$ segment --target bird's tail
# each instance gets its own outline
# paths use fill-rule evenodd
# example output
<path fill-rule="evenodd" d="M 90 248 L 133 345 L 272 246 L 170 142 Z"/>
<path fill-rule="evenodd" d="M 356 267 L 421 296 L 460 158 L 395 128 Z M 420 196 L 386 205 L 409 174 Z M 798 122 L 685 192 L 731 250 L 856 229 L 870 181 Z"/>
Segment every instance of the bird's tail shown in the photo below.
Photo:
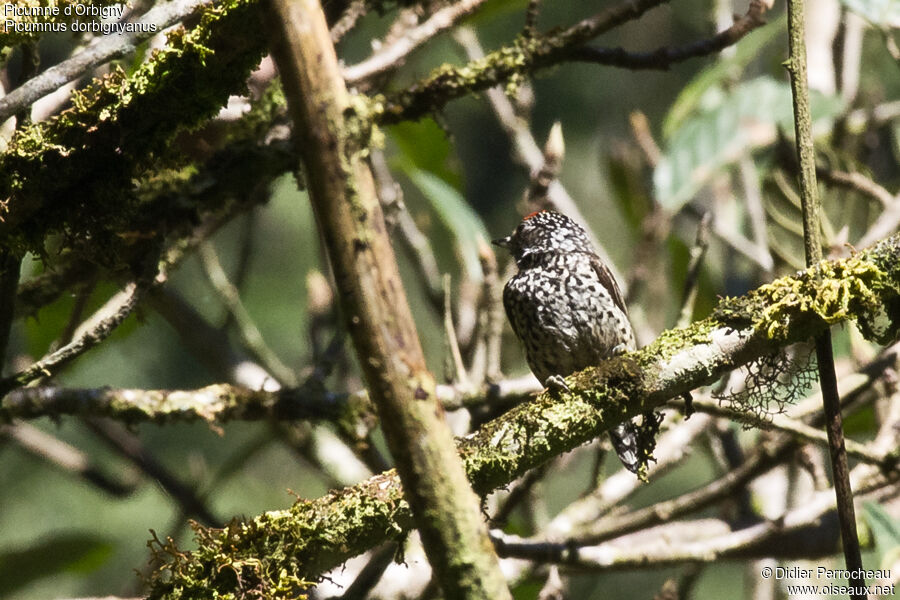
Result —
<path fill-rule="evenodd" d="M 609 432 L 612 444 L 621 462 L 627 469 L 633 473 L 638 474 L 642 462 L 639 456 L 638 430 L 636 424 L 629 420 L 622 423 L 616 426 Z"/>

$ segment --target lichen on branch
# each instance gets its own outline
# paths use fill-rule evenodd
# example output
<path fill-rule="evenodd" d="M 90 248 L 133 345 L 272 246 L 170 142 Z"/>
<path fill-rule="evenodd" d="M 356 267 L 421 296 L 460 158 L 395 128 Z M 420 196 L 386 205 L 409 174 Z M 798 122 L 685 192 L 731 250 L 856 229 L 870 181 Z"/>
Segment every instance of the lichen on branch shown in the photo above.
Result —
<path fill-rule="evenodd" d="M 669 330 L 645 348 L 567 377 L 572 394 L 547 391 L 504 414 L 457 443 L 474 489 L 483 496 L 530 470 L 598 436 L 625 419 L 633 417 L 697 387 L 712 383 L 734 368 L 826 330 L 832 323 L 854 318 L 859 323 L 870 322 L 883 313 L 889 317 L 881 334 L 894 337 L 900 329 L 900 234 L 847 259 L 825 262 L 813 271 L 805 271 L 738 298 L 727 299 L 712 316 L 685 329 Z M 312 581 L 346 560 L 408 530 L 412 522 L 408 506 L 403 503 L 398 476 L 392 471 L 313 501 L 300 500 L 290 509 L 236 522 L 224 530 L 196 527 L 198 550 L 186 553 L 172 547 L 156 553 L 157 569 L 151 578 L 151 598 L 199 598 L 201 592 L 228 598 L 240 596 L 243 584 L 262 585 L 259 574 L 272 578 L 284 573 L 297 580 Z M 764 311 L 772 297 L 783 305 L 775 314 Z M 784 290 L 807 294 L 806 302 L 789 296 Z M 239 565 L 236 575 L 222 578 L 221 568 L 232 570 Z M 311 540 L 323 545 L 310 553 Z M 774 324 L 777 337 L 769 336 Z"/>
<path fill-rule="evenodd" d="M 755 329 L 764 332 L 771 340 L 784 339 L 790 331 L 790 322 L 800 319 L 820 320 L 829 325 L 851 319 L 857 323 L 866 337 L 878 343 L 889 343 L 895 333 L 898 316 L 896 303 L 884 301 L 885 292 L 897 292 L 897 265 L 886 262 L 873 263 L 869 258 L 873 253 L 857 254 L 840 261 L 824 261 L 795 275 L 783 277 L 759 287 L 742 298 L 725 298 L 716 309 L 713 315 L 727 323 L 748 324 Z M 889 249 L 892 238 L 882 243 L 878 248 Z"/>

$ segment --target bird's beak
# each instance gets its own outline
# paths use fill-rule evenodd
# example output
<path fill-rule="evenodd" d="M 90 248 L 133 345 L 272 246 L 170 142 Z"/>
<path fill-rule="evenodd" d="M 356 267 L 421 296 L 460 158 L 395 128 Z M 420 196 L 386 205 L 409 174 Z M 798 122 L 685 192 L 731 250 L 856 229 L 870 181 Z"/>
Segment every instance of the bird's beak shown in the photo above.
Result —
<path fill-rule="evenodd" d="M 506 237 L 492 240 L 492 244 L 503 248 L 507 248 L 510 244 L 512 235 Z"/>

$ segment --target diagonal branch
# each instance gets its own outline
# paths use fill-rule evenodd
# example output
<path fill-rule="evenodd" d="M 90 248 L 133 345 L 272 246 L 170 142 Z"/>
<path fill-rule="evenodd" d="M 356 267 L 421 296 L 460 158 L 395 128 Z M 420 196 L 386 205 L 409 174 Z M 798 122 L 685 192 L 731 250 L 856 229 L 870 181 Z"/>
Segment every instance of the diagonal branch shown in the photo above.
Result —
<path fill-rule="evenodd" d="M 381 114 L 375 115 L 376 120 L 386 124 L 418 118 L 431 111 L 439 109 L 452 100 L 474 92 L 483 90 L 508 80 L 515 75 L 526 73 L 560 62 L 575 48 L 600 35 L 624 23 L 638 18 L 649 10 L 669 0 L 630 0 L 613 6 L 593 16 L 560 31 L 552 31 L 545 35 L 519 38 L 514 44 L 491 53 L 484 58 L 460 68 L 445 65 L 435 70 L 428 78 L 397 94 L 388 97 L 380 108 Z"/>
<path fill-rule="evenodd" d="M 646 411 L 699 386 L 710 384 L 733 368 L 826 330 L 832 324 L 855 318 L 862 330 L 883 339 L 895 336 L 900 326 L 900 236 L 894 236 L 868 251 L 843 260 L 822 262 L 819 266 L 773 282 L 741 298 L 724 300 L 713 316 L 684 329 L 665 332 L 658 340 L 641 350 L 578 373 L 566 379 L 573 394 L 544 393 L 483 426 L 479 431 L 458 443 L 475 491 L 484 495 L 557 456 L 591 440 L 623 420 Z M 162 563 L 152 583 L 152 598 L 164 597 L 171 586 L 191 580 L 223 593 L 236 589 L 234 578 L 217 577 L 223 566 L 255 564 L 271 572 L 289 566 L 311 578 L 413 526 L 395 471 L 388 471 L 362 483 L 311 501 L 301 500 L 288 510 L 268 512 L 255 518 L 235 521 L 225 530 L 197 528 L 198 550 L 185 553 L 170 543 L 155 547 L 155 556 Z M 875 330 L 871 323 L 889 316 L 889 328 Z"/>
<path fill-rule="evenodd" d="M 349 85 L 354 85 L 399 66 L 405 58 L 415 49 L 442 32 L 450 28 L 463 18 L 474 13 L 486 0 L 461 0 L 458 2 L 444 7 L 434 13 L 423 23 L 409 31 L 391 44 L 381 48 L 364 61 L 344 68 L 343 75 Z"/>
<path fill-rule="evenodd" d="M 768 7 L 762 0 L 752 0 L 746 14 L 735 21 L 733 25 L 710 38 L 698 41 L 679 47 L 663 47 L 647 52 L 629 52 L 622 48 L 600 48 L 588 47 L 578 48 L 571 55 L 569 59 L 632 69 L 655 69 L 666 70 L 673 64 L 691 59 L 716 53 L 734 44 L 753 30 L 765 24 L 765 17 Z"/>
<path fill-rule="evenodd" d="M 127 55 L 134 51 L 139 43 L 157 34 L 166 28 L 188 17 L 199 8 L 214 1 L 212 0 L 176 0 L 157 6 L 146 13 L 136 22 L 140 27 L 133 31 L 99 37 L 93 44 L 66 61 L 49 68 L 0 99 L 0 123 L 40 98 L 65 84 L 82 76 L 90 69 L 108 61 Z"/>
<path fill-rule="evenodd" d="M 404 484 L 406 497 L 431 566 L 447 600 L 511 599 L 475 495 L 471 490 L 435 392 L 435 381 L 428 369 L 376 192 L 374 179 L 356 135 L 360 125 L 354 114 L 354 105 L 341 74 L 321 4 L 318 0 L 269 0 L 263 4 L 267 28 L 272 34 L 272 51 L 283 82 L 310 197 L 334 273 L 342 313 L 372 399 L 381 419 L 382 431 Z M 238 580 L 255 591 L 298 587 L 306 576 L 295 567 L 261 574 L 253 568 L 240 569 Z"/>

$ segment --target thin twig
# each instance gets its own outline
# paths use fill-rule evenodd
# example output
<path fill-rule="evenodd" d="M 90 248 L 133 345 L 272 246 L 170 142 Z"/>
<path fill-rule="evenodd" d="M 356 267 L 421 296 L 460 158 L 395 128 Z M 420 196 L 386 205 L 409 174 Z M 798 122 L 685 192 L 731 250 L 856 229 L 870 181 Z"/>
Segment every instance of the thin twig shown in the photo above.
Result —
<path fill-rule="evenodd" d="M 699 274 L 708 246 L 709 226 L 713 216 L 710 212 L 706 212 L 701 219 L 696 234 L 695 242 L 690 251 L 690 257 L 682 295 L 681 309 L 679 318 L 676 327 L 685 327 L 693 320 L 693 312 L 699 286 Z"/>
<path fill-rule="evenodd" d="M 573 50 L 569 59 L 580 61 L 634 69 L 654 69 L 667 70 L 672 64 L 718 52 L 734 44 L 753 30 L 765 24 L 765 15 L 769 7 L 761 0 L 751 0 L 747 13 L 736 21 L 732 26 L 710 38 L 698 41 L 677 48 L 661 47 L 652 51 L 639 53 L 629 52 L 622 48 L 602 48 L 584 47 Z"/>
<path fill-rule="evenodd" d="M 9 251 L 0 251 L 0 373 L 2 373 L 7 357 L 7 351 L 12 324 L 14 319 L 19 277 L 20 273 L 21 260 Z"/>
<path fill-rule="evenodd" d="M 557 121 L 552 126 L 543 150 L 543 158 L 540 168 L 532 173 L 529 187 L 526 193 L 526 202 L 528 206 L 528 212 L 552 208 L 552 203 L 549 197 L 549 189 L 551 185 L 558 177 L 561 170 L 565 151 L 565 146 L 561 123 Z"/>
<path fill-rule="evenodd" d="M 6 435 L 15 441 L 20 447 L 65 471 L 74 473 L 98 488 L 114 496 L 121 497 L 130 495 L 135 489 L 134 483 L 117 480 L 108 476 L 81 450 L 27 423 L 17 423 L 7 426 L 0 426 L 0 436 Z"/>
<path fill-rule="evenodd" d="M 824 182 L 854 190 L 880 203 L 884 209 L 889 208 L 899 203 L 897 197 L 868 177 L 858 172 L 848 172 L 821 167 L 817 167 L 816 173 Z"/>
<path fill-rule="evenodd" d="M 0 397 L 12 390 L 42 377 L 50 376 L 57 370 L 104 340 L 130 315 L 148 289 L 153 286 L 151 281 L 130 282 L 123 290 L 115 295 L 88 320 L 89 326 L 79 333 L 73 341 L 54 352 L 50 353 L 23 370 L 0 381 Z"/>
<path fill-rule="evenodd" d="M 513 483 L 509 492 L 500 504 L 496 511 L 491 517 L 490 522 L 500 527 L 505 526 L 512 512 L 523 502 L 527 500 L 534 486 L 546 476 L 552 463 L 548 463 L 530 471 L 517 481 Z"/>
<path fill-rule="evenodd" d="M 525 14 L 525 22 L 523 30 L 523 35 L 526 37 L 533 37 L 537 31 L 537 20 L 539 12 L 540 0 L 529 0 L 529 1 Z"/>
<path fill-rule="evenodd" d="M 26 82 L 38 73 L 40 65 L 40 54 L 37 40 L 30 40 L 27 42 L 23 43 L 21 48 L 22 58 L 22 72 L 19 79 Z M 17 129 L 22 129 L 31 123 L 31 115 L 27 105 L 23 105 L 16 113 L 16 125 Z M 4 121 L 5 117 L 0 117 L 0 122 Z"/>
<path fill-rule="evenodd" d="M 388 543 L 373 553 L 366 564 L 361 570 L 351 585 L 347 587 L 343 594 L 328 600 L 366 600 L 372 590 L 378 583 L 387 568 L 392 562 L 397 551 L 397 546 L 393 543 Z"/>
<path fill-rule="evenodd" d="M 369 78 L 400 66 L 408 55 L 415 49 L 439 34 L 451 28 L 463 18 L 475 12 L 486 0 L 461 0 L 437 11 L 422 24 L 406 32 L 406 34 L 392 43 L 381 48 L 368 58 L 361 62 L 343 69 L 343 75 L 348 85 L 355 85 Z"/>
<path fill-rule="evenodd" d="M 816 180 L 815 159 L 807 77 L 805 34 L 804 0 L 788 0 L 788 19 L 790 59 L 788 64 L 794 108 L 794 117 L 804 229 L 804 243 L 808 267 L 817 264 L 822 258 L 820 207 Z M 826 330 L 816 337 L 816 351 L 830 450 L 834 488 L 846 567 L 851 572 L 850 583 L 855 592 L 850 595 L 855 599 L 864 599 L 866 594 L 862 593 L 864 581 L 860 575 L 862 561 L 856 527 L 855 510 L 843 433 L 840 399 L 837 387 L 830 331 Z"/>
<path fill-rule="evenodd" d="M 768 245 L 768 237 L 763 196 L 756 167 L 752 159 L 748 156 L 744 156 L 740 160 L 738 165 L 741 182 L 745 197 L 746 208 L 750 223 L 753 237 L 758 253 L 765 258 L 766 263 L 775 266 Z M 765 274 L 770 277 L 773 271 L 767 270 Z"/>
<path fill-rule="evenodd" d="M 331 40 L 335 45 L 350 31 L 354 28 L 359 19 L 368 13 L 368 4 L 363 0 L 352 0 L 338 20 L 334 23 L 330 29 Z"/>
<path fill-rule="evenodd" d="M 219 526 L 223 522 L 214 515 L 195 491 L 181 481 L 155 458 L 134 434 L 128 432 L 118 424 L 97 419 L 86 419 L 85 424 L 102 440 L 146 474 L 157 481 L 172 497 L 187 515 L 195 516 L 200 521 L 210 526 Z"/>
<path fill-rule="evenodd" d="M 458 343 L 455 327 L 453 321 L 451 294 L 451 279 L 449 274 L 445 274 L 443 280 L 444 301 L 443 312 L 443 323 L 445 344 L 449 355 L 450 365 L 451 369 L 448 369 L 447 378 L 449 382 L 457 382 L 464 387 L 468 386 L 469 380 Z"/>
<path fill-rule="evenodd" d="M 864 234 L 857 242 L 858 247 L 866 247 L 874 243 L 895 231 L 900 223 L 900 198 L 881 213 Z"/>
<path fill-rule="evenodd" d="M 649 121 L 645 114 L 638 110 L 630 112 L 629 119 L 629 123 L 632 135 L 647 161 L 647 163 L 651 168 L 655 168 L 660 161 L 662 156 L 662 151 L 652 134 Z"/>
<path fill-rule="evenodd" d="M 502 377 L 501 368 L 502 334 L 505 321 L 505 315 L 502 300 L 502 283 L 499 278 L 496 256 L 491 246 L 484 244 L 479 253 L 483 275 L 481 311 L 485 319 L 485 346 L 486 350 L 485 367 L 485 381 L 491 383 L 500 381 Z"/>
<path fill-rule="evenodd" d="M 201 263 L 209 281 L 218 294 L 229 314 L 233 317 L 242 341 L 249 353 L 267 369 L 283 384 L 289 386 L 295 386 L 299 383 L 296 374 L 282 362 L 275 352 L 267 345 L 255 322 L 246 309 L 235 286 L 231 283 L 220 262 L 217 253 L 210 242 L 202 242 L 198 248 Z"/>
<path fill-rule="evenodd" d="M 433 306 L 437 310 L 441 310 L 443 305 L 443 287 L 441 273 L 430 240 L 419 228 L 404 201 L 402 188 L 393 178 L 383 152 L 373 149 L 370 155 L 370 162 L 377 186 L 378 196 L 385 214 L 385 220 L 392 229 L 396 231 L 411 257 L 426 289 Z"/>

